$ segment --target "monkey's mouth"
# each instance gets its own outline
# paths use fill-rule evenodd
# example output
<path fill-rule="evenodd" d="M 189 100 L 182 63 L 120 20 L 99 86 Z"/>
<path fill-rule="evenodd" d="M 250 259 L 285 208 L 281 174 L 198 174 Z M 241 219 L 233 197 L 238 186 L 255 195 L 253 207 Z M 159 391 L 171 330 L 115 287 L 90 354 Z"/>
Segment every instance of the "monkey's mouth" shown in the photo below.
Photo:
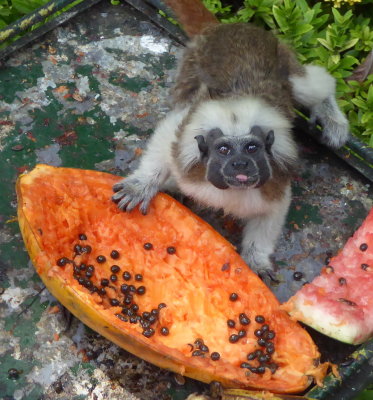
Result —
<path fill-rule="evenodd" d="M 245 188 L 249 187 L 256 186 L 259 180 L 259 179 L 258 175 L 250 176 L 249 176 L 245 174 L 238 174 L 234 176 L 226 176 L 225 179 L 226 183 L 231 187 L 238 188 Z"/>

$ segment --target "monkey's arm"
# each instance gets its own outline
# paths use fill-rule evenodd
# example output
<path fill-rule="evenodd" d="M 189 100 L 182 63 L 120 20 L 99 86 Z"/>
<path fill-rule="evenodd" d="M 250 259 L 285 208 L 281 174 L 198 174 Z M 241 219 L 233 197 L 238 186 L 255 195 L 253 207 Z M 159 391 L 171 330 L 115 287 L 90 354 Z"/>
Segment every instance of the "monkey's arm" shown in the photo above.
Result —
<path fill-rule="evenodd" d="M 129 176 L 113 186 L 115 194 L 111 197 L 113 201 L 118 203 L 118 207 L 124 211 L 130 211 L 139 205 L 140 211 L 144 214 L 146 214 L 150 203 L 153 197 L 160 191 L 170 174 L 170 153 L 171 143 L 175 137 L 175 133 L 186 111 L 171 111 L 159 125 L 150 140 L 144 155 L 142 156 L 140 164 L 137 170 Z"/>
<path fill-rule="evenodd" d="M 274 250 L 278 237 L 281 233 L 291 200 L 291 193 L 290 184 L 288 183 L 285 189 L 282 199 L 275 202 L 268 213 L 249 219 L 244 228 L 243 233 L 241 255 L 251 269 L 264 278 L 271 276 L 273 269 L 270 257 Z"/>
<path fill-rule="evenodd" d="M 289 77 L 292 86 L 294 99 L 300 104 L 308 108 L 311 112 L 311 117 L 310 121 L 313 125 L 318 120 L 321 124 L 323 129 L 322 134 L 322 141 L 333 148 L 339 148 L 345 144 L 349 135 L 349 126 L 347 120 L 339 108 L 335 98 L 335 80 L 324 68 L 313 65 L 306 65 L 304 68 L 304 74 L 300 75 L 296 74 Z"/>

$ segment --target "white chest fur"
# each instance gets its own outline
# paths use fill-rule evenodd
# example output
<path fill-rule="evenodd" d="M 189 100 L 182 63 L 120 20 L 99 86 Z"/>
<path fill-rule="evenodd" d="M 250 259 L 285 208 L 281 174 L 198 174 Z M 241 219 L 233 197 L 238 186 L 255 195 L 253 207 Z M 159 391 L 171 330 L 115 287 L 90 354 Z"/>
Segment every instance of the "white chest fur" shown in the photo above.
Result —
<path fill-rule="evenodd" d="M 216 188 L 208 182 L 194 183 L 190 183 L 183 181 L 178 181 L 178 185 L 181 191 L 185 194 L 206 207 L 210 207 L 216 209 L 223 209 L 225 213 L 241 218 L 248 218 L 259 215 L 266 214 L 273 205 L 272 203 L 265 201 L 259 189 L 252 188 L 246 189 L 233 189 L 231 188 L 224 190 Z"/>

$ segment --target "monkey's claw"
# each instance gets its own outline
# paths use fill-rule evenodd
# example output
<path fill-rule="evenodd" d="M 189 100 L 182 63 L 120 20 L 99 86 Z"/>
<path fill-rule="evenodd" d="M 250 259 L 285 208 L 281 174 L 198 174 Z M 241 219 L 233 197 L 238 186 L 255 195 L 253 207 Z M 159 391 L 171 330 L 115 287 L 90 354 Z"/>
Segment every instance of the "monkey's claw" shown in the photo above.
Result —
<path fill-rule="evenodd" d="M 135 178 L 127 178 L 113 186 L 113 190 L 115 193 L 112 197 L 113 202 L 117 203 L 119 209 L 123 210 L 128 212 L 139 206 L 140 211 L 145 215 L 148 210 L 150 202 L 156 193 L 157 191 L 155 188 L 147 185 L 141 184 L 139 180 Z"/>

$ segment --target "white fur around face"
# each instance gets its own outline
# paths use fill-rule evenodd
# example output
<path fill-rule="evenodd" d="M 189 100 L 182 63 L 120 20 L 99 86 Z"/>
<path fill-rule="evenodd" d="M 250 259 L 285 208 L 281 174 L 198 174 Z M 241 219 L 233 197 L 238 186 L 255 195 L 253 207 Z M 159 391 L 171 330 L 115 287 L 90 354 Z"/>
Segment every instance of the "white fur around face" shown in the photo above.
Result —
<path fill-rule="evenodd" d="M 193 115 L 190 122 L 185 128 L 182 141 L 181 163 L 185 169 L 199 159 L 200 154 L 194 137 L 198 135 L 205 135 L 211 130 L 219 127 L 226 136 L 240 136 L 247 135 L 253 126 L 260 126 L 265 133 L 271 130 L 274 131 L 275 140 L 271 150 L 275 159 L 279 163 L 297 159 L 297 152 L 295 144 L 290 134 L 291 126 L 290 121 L 275 108 L 269 105 L 262 99 L 249 96 L 242 98 L 234 99 L 212 100 L 201 103 Z"/>

